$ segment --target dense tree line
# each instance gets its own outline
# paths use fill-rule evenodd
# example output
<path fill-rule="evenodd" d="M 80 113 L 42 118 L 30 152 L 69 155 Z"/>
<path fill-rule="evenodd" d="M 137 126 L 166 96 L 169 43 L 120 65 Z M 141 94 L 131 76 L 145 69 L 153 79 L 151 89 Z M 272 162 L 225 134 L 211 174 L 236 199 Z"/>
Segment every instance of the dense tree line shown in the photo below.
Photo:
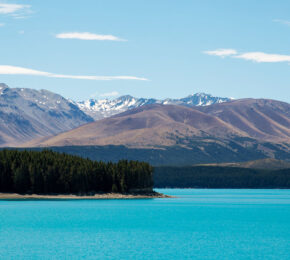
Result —
<path fill-rule="evenodd" d="M 39 194 L 64 193 L 87 194 L 98 192 L 116 192 L 125 193 L 140 190 L 152 190 L 153 183 L 152 180 L 152 168 L 148 163 L 123 160 L 116 163 L 108 162 L 107 163 L 94 161 L 76 156 L 45 150 L 39 152 L 33 151 L 2 150 L 0 153 L 0 192 L 34 193 Z"/>
<path fill-rule="evenodd" d="M 244 168 L 230 167 L 199 166 L 190 166 L 188 167 L 155 167 L 154 172 L 154 181 L 155 187 L 162 188 L 168 187 L 169 188 L 290 188 L 290 169 L 274 170 L 268 170 Z"/>

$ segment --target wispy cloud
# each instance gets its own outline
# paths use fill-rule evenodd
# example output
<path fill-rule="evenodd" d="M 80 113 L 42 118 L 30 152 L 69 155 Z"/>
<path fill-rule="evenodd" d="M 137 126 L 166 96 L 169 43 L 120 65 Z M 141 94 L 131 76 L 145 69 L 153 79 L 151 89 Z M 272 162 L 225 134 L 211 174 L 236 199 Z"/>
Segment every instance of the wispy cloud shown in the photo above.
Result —
<path fill-rule="evenodd" d="M 290 62 L 290 55 L 271 54 L 269 54 L 262 52 L 248 52 L 235 56 L 235 58 L 236 58 L 253 61 L 255 62 L 262 63 L 262 62 L 267 63 L 287 62 Z"/>
<path fill-rule="evenodd" d="M 216 49 L 218 50 L 208 51 L 204 51 L 204 53 L 209 55 L 218 56 L 222 57 L 229 56 L 237 54 L 237 51 L 233 49 Z"/>
<path fill-rule="evenodd" d="M 1 3 L 0 4 L 0 14 L 11 14 L 27 8 L 31 8 L 29 7 L 31 6 L 27 5 L 13 4 Z"/>
<path fill-rule="evenodd" d="M 114 97 L 119 95 L 119 92 L 115 91 L 111 91 L 113 92 L 103 93 L 98 96 L 103 97 Z"/>
<path fill-rule="evenodd" d="M 31 13 L 31 9 L 30 11 L 31 6 L 30 5 L 16 4 L 0 3 L 0 14 L 9 15 L 13 16 L 15 18 L 25 18 L 27 14 Z"/>
<path fill-rule="evenodd" d="M 289 20 L 275 19 L 272 21 L 275 22 L 289 26 L 290 26 L 290 21 Z"/>
<path fill-rule="evenodd" d="M 210 51 L 206 51 L 203 53 L 210 55 L 220 56 L 223 57 L 228 56 L 232 58 L 247 60 L 260 63 L 269 63 L 286 62 L 290 62 L 290 55 L 272 54 L 261 52 L 252 52 L 238 53 L 238 51 L 233 49 L 219 49 L 217 50 Z"/>
<path fill-rule="evenodd" d="M 125 40 L 120 38 L 112 35 L 105 35 L 97 34 L 86 32 L 69 32 L 65 33 L 61 33 L 56 35 L 56 38 L 63 39 L 73 39 L 86 40 L 90 40 L 107 41 L 127 41 Z"/>
<path fill-rule="evenodd" d="M 4 23 L 0 23 L 0 27 L 4 27 L 6 25 Z"/>
<path fill-rule="evenodd" d="M 26 68 L 7 65 L 0 65 L 0 74 L 5 75 L 25 75 L 40 76 L 54 78 L 78 79 L 89 80 L 101 80 L 105 81 L 114 80 L 139 80 L 144 81 L 148 80 L 148 79 L 140 77 L 130 76 L 93 76 L 73 75 L 68 75 L 58 74 L 47 72 L 40 71 L 32 69 Z"/>

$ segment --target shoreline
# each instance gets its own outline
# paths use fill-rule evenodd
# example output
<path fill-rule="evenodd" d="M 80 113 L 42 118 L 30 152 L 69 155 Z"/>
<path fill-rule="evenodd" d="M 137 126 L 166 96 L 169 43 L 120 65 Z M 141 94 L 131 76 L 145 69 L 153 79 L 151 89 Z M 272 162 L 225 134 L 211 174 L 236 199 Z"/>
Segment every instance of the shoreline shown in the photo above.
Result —
<path fill-rule="evenodd" d="M 110 199 L 142 199 L 165 198 L 172 198 L 172 196 L 171 196 L 156 192 L 151 192 L 153 193 L 138 194 L 132 193 L 125 194 L 119 193 L 97 193 L 93 195 L 87 195 L 65 194 L 49 194 L 45 195 L 41 194 L 29 194 L 7 193 L 0 193 L 0 200 L 87 200 Z"/>

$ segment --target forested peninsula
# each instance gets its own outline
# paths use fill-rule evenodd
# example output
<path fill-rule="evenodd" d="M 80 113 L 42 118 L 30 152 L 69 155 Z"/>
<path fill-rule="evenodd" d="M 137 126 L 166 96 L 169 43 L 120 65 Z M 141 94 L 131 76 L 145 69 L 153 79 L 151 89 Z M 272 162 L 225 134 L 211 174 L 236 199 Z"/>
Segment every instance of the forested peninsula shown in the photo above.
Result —
<path fill-rule="evenodd" d="M 32 194 L 45 195 L 55 198 L 58 194 L 71 195 L 66 197 L 83 196 L 88 197 L 93 196 L 103 198 L 126 198 L 163 196 L 153 191 L 153 168 L 147 163 L 143 162 L 122 160 L 116 163 L 107 162 L 109 163 L 93 161 L 76 156 L 45 150 L 40 152 L 34 151 L 2 150 L 0 154 L 0 198 L 20 197 L 16 196 L 6 195 L 13 193 L 25 195 L 29 198 Z M 110 194 L 105 197 L 104 194 Z"/>

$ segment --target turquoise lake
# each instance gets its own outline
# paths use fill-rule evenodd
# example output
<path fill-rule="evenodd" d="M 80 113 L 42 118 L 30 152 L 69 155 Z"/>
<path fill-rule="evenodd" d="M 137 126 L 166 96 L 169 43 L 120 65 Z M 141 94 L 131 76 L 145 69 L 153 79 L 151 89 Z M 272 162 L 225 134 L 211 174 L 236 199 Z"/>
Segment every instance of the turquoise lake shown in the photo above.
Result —
<path fill-rule="evenodd" d="M 164 199 L 120 200 L 33 200 L 29 201 L 5 200 L 0 200 L 0 259 L 235 259 L 290 259 L 290 190 L 247 190 L 163 189 L 157 191 L 176 196 L 176 198 Z"/>

